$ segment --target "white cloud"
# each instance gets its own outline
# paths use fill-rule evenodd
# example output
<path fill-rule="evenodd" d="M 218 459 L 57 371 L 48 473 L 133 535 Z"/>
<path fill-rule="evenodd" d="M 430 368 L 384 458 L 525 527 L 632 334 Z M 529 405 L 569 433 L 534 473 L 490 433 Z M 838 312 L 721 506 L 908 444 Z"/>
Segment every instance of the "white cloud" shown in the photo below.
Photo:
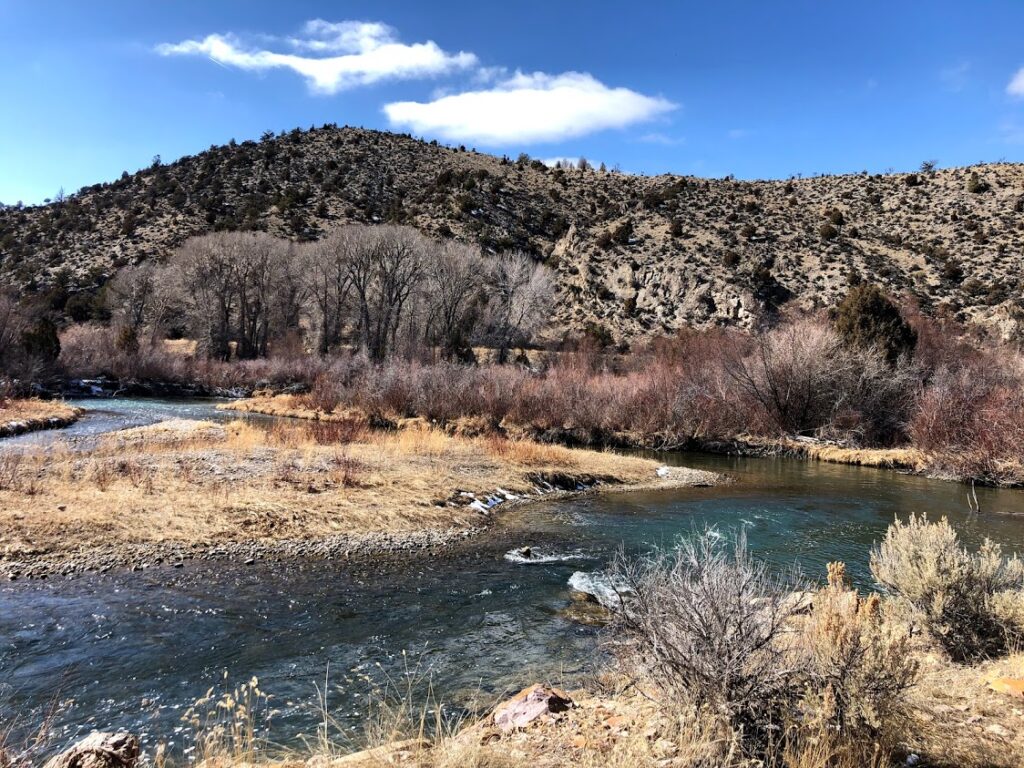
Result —
<path fill-rule="evenodd" d="M 734 128 L 727 131 L 727 138 L 734 140 L 740 140 L 749 137 L 752 133 L 748 130 L 743 128 Z"/>
<path fill-rule="evenodd" d="M 383 23 L 346 21 L 334 23 L 317 19 L 306 23 L 300 36 L 286 39 L 287 45 L 299 53 L 284 53 L 245 46 L 235 35 L 210 34 L 201 40 L 187 40 L 180 43 L 158 45 L 156 51 L 162 55 L 204 55 L 219 64 L 249 71 L 262 71 L 282 68 L 291 70 L 303 76 L 315 92 L 328 94 L 389 79 L 411 79 L 433 76 L 477 65 L 475 54 L 464 52 L 449 54 L 433 42 L 407 44 L 399 42 L 396 31 Z"/>
<path fill-rule="evenodd" d="M 1024 67 L 1023 67 L 1017 71 L 1007 86 L 1006 90 L 1009 95 L 1024 98 Z"/>
<path fill-rule="evenodd" d="M 663 98 L 647 96 L 622 87 L 610 88 L 586 73 L 569 72 L 555 75 L 538 72 L 529 74 L 518 72 L 488 89 L 474 90 L 441 97 L 428 102 L 396 102 L 385 105 L 384 111 L 392 125 L 404 127 L 420 134 L 439 136 L 449 140 L 472 141 L 485 145 L 520 144 L 563 140 L 611 128 L 621 128 L 651 119 L 673 110 L 678 106 Z"/>

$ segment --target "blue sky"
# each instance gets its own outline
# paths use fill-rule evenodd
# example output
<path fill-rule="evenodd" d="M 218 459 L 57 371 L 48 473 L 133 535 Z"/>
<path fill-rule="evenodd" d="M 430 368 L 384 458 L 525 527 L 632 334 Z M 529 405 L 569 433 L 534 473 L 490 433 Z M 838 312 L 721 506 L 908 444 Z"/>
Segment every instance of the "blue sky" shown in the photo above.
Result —
<path fill-rule="evenodd" d="M 397 130 L 512 157 L 523 151 L 540 158 L 585 156 L 631 172 L 774 178 L 830 172 L 908 170 L 931 158 L 946 166 L 1001 159 L 1024 161 L 1024 2 L 712 2 L 414 2 L 51 2 L 0 0 L 0 201 L 32 203 L 146 166 L 157 153 L 168 160 L 228 141 L 259 137 L 263 132 L 329 122 Z"/>

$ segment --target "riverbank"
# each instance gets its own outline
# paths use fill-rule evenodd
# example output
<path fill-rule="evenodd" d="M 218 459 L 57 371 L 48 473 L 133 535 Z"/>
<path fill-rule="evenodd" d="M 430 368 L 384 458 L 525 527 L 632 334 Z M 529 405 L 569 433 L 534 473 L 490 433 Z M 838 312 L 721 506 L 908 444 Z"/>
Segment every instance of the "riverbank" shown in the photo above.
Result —
<path fill-rule="evenodd" d="M 60 401 L 35 399 L 14 399 L 10 400 L 0 400 L 0 438 L 13 436 L 38 430 L 62 428 L 73 424 L 83 413 L 82 409 L 69 406 Z"/>
<path fill-rule="evenodd" d="M 723 479 L 714 473 L 665 467 L 646 459 L 503 438 L 450 435 L 416 419 L 393 431 L 376 430 L 355 413 L 328 423 L 298 420 L 263 425 L 178 420 L 112 433 L 87 450 L 71 452 L 58 447 L 4 456 L 7 480 L 0 489 L 0 525 L 6 533 L 0 548 L 0 572 L 14 579 L 171 564 L 180 568 L 192 559 L 223 559 L 249 563 L 264 559 L 361 557 L 444 547 L 483 532 L 499 512 L 519 504 L 606 489 L 626 490 L 711 485 Z"/>
<path fill-rule="evenodd" d="M 506 421 L 497 424 L 479 415 L 438 422 L 438 426 L 449 433 L 474 435 L 493 434 L 562 445 L 600 447 L 658 452 L 667 448 L 752 457 L 784 456 L 788 458 L 893 470 L 944 481 L 1010 488 L 1024 487 L 1024 465 L 1016 458 L 1003 459 L 967 451 L 934 454 L 910 445 L 886 448 L 852 447 L 833 441 L 799 437 L 769 437 L 745 434 L 716 438 L 683 438 L 654 440 L 651 435 L 632 432 L 611 432 L 594 435 L 569 427 L 541 429 L 535 426 Z M 222 404 L 219 408 L 225 410 L 326 422 L 344 421 L 354 414 L 363 419 L 362 411 L 350 407 L 327 411 L 312 407 L 309 394 L 260 394 Z M 424 421 L 420 416 L 413 419 L 378 417 L 383 426 L 395 427 L 409 421 Z"/>

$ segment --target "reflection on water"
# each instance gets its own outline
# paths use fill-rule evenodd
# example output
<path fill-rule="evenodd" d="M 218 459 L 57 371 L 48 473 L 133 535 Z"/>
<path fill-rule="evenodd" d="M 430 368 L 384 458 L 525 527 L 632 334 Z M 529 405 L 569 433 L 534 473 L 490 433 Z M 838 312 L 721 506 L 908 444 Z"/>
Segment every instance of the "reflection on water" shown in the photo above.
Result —
<path fill-rule="evenodd" d="M 435 692 L 458 707 L 472 698 L 485 701 L 511 688 L 539 679 L 565 681 L 588 671 L 599 635 L 560 616 L 569 599 L 568 579 L 575 570 L 597 570 L 621 546 L 632 552 L 669 544 L 697 528 L 745 529 L 752 552 L 782 566 L 798 560 L 806 574 L 821 579 L 828 561 L 842 558 L 860 584 L 868 584 L 867 552 L 894 517 L 916 512 L 948 516 L 972 547 L 988 535 L 1012 551 L 1024 552 L 1024 499 L 1019 491 L 978 489 L 983 514 L 969 515 L 965 487 L 877 470 L 781 459 L 749 459 L 675 454 L 662 460 L 729 473 L 736 482 L 717 488 L 607 495 L 535 505 L 512 511 L 478 549 L 437 560 L 416 559 L 406 566 L 354 567 L 343 563 L 259 564 L 249 567 L 190 563 L 185 569 L 104 575 L 57 582 L 13 583 L 0 587 L 0 679 L 11 687 L 1 705 L 20 711 L 47 705 L 57 696 L 75 698 L 77 707 L 65 720 L 81 728 L 126 726 L 145 733 L 172 734 L 188 704 L 229 670 L 236 681 L 256 675 L 282 711 L 274 734 L 281 740 L 315 731 L 317 715 L 307 707 L 330 665 L 332 713 L 353 728 L 365 712 L 364 688 L 344 682 L 352 669 L 376 678 L 400 676 L 407 662 L 432 679 Z M 103 423 L 149 423 L 169 408 L 177 418 L 225 418 L 207 402 L 165 404 L 125 401 L 81 422 L 78 437 L 95 435 Z M 524 563 L 507 556 L 511 544 L 530 546 L 548 561 Z"/>

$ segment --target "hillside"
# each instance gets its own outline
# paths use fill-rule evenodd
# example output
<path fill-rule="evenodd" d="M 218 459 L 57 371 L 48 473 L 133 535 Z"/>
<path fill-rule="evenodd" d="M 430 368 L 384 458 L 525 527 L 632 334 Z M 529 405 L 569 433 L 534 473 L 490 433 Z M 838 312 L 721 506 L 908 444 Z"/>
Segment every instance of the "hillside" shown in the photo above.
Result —
<path fill-rule="evenodd" d="M 856 175 L 755 182 L 672 176 L 643 177 L 589 169 L 550 169 L 525 157 L 516 161 L 424 142 L 403 135 L 331 126 L 219 147 L 95 186 L 45 206 L 0 209 L 0 281 L 33 291 L 61 282 L 71 292 L 96 290 L 119 266 L 164 256 L 189 236 L 217 229 L 260 229 L 297 238 L 314 238 L 331 226 L 346 222 L 398 221 L 433 235 L 477 242 L 487 250 L 522 248 L 545 260 L 558 272 L 559 300 L 551 335 L 597 329 L 617 340 L 631 340 L 692 325 L 752 324 L 768 305 L 827 306 L 845 291 L 851 270 L 882 284 L 893 294 L 914 294 L 925 310 L 980 323 L 1006 339 L 1024 335 L 1024 164 L 996 164 L 912 174 Z"/>

